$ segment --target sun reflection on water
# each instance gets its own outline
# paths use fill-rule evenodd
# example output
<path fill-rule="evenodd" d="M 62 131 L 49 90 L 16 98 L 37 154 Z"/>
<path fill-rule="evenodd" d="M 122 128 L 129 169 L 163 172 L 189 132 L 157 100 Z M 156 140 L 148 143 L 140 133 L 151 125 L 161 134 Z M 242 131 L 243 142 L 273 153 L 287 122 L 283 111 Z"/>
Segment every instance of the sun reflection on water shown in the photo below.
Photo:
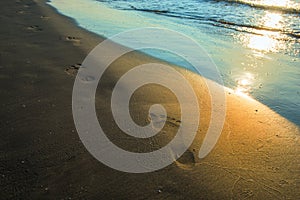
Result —
<path fill-rule="evenodd" d="M 243 33 L 238 36 L 239 40 L 246 46 L 251 49 L 256 53 L 265 54 L 263 53 L 270 52 L 277 52 L 286 48 L 286 46 L 284 38 L 285 36 L 281 34 L 280 30 L 284 29 L 284 24 L 282 21 L 282 15 L 279 13 L 266 12 L 264 16 L 260 19 L 259 20 L 259 25 L 260 23 L 262 28 L 263 29 L 253 30 L 254 34 L 245 34 Z"/>
<path fill-rule="evenodd" d="M 275 13 L 267 12 L 263 19 L 264 23 L 265 26 L 273 28 L 283 28 L 283 24 L 281 20 L 282 20 L 283 17 L 282 16 L 280 13 Z"/>
<path fill-rule="evenodd" d="M 255 35 L 248 38 L 247 37 L 248 41 L 245 41 L 248 43 L 247 46 L 252 49 L 254 50 L 265 51 L 274 51 L 276 50 L 278 45 L 276 40 L 275 40 L 267 35 L 260 36 Z"/>
<path fill-rule="evenodd" d="M 250 91 L 251 93 L 253 82 L 254 84 L 254 75 L 248 72 L 247 72 L 238 78 L 236 80 L 237 85 L 235 89 L 234 90 L 235 93 L 241 95 L 249 95 Z"/>
<path fill-rule="evenodd" d="M 287 0 L 263 0 L 265 1 L 261 1 L 261 4 L 265 5 L 274 6 L 286 6 L 291 5 L 291 1 Z"/>
<path fill-rule="evenodd" d="M 288 49 L 291 42 L 284 33 L 286 29 L 289 25 L 284 17 L 282 13 L 278 12 L 269 11 L 265 11 L 264 16 L 256 16 L 255 25 L 256 23 L 257 28 L 245 28 L 244 31 L 239 32 L 236 38 L 243 45 L 251 50 L 249 55 L 253 60 L 247 60 L 247 66 L 255 65 L 257 59 L 265 58 L 269 59 L 268 53 L 274 53 L 286 50 Z M 239 95 L 248 96 L 257 85 L 255 82 L 254 73 L 248 68 L 244 74 L 240 75 L 235 79 L 236 85 L 234 89 L 234 92 Z M 263 2 L 264 4 L 280 6 L 285 6 L 289 4 L 289 1 L 285 0 L 280 1 L 276 0 L 268 0 Z"/>
<path fill-rule="evenodd" d="M 277 7 L 296 8 L 295 7 L 297 8 L 298 4 L 290 0 L 243 0 L 243 2 L 248 4 L 260 6 L 264 6 Z"/>

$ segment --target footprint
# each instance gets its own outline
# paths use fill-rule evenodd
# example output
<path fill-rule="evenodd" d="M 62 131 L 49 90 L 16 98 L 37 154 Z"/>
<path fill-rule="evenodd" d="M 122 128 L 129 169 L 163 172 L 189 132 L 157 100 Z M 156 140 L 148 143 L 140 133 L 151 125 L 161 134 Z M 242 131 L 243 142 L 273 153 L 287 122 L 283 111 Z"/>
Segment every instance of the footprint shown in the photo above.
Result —
<path fill-rule="evenodd" d="M 45 16 L 43 16 L 43 15 L 39 17 L 43 20 L 47 20 L 51 17 Z"/>
<path fill-rule="evenodd" d="M 179 120 L 175 118 L 171 117 L 167 117 L 167 123 L 171 124 L 173 126 L 179 127 L 181 123 L 181 120 Z"/>
<path fill-rule="evenodd" d="M 156 105 L 152 106 L 148 116 L 150 121 L 151 121 L 152 127 L 153 129 L 160 130 L 162 129 L 166 121 L 167 117 L 165 114 L 165 109 L 159 106 L 154 106 Z"/>
<path fill-rule="evenodd" d="M 60 38 L 62 40 L 66 42 L 72 42 L 74 46 L 79 46 L 81 42 L 81 38 L 80 37 L 70 36 L 64 36 Z"/>
<path fill-rule="evenodd" d="M 187 150 L 180 158 L 176 160 L 176 165 L 182 169 L 186 170 L 190 170 L 191 169 L 195 166 L 196 162 L 195 156 L 193 152 L 189 150 Z"/>
<path fill-rule="evenodd" d="M 80 41 L 81 38 L 78 37 L 68 36 L 66 38 L 67 41 L 77 41 L 75 42 Z"/>
<path fill-rule="evenodd" d="M 78 71 L 81 66 L 81 64 L 79 63 L 74 64 L 76 65 L 72 65 L 66 68 L 65 71 L 68 75 L 72 76 L 76 76 Z"/>
<path fill-rule="evenodd" d="M 22 14 L 20 15 L 25 14 L 25 11 L 24 10 L 20 10 L 15 12 L 18 14 Z"/>
<path fill-rule="evenodd" d="M 31 25 L 33 26 L 28 26 L 27 29 L 28 30 L 35 32 L 39 32 L 43 30 L 42 28 L 37 25 Z"/>
<path fill-rule="evenodd" d="M 65 69 L 65 71 L 68 75 L 76 77 L 78 73 L 78 71 L 80 68 L 84 68 L 81 63 L 76 63 L 76 64 L 69 66 Z M 96 78 L 93 76 L 89 75 L 85 73 L 83 72 L 85 71 L 81 71 L 81 72 L 78 77 L 80 80 L 81 81 L 85 83 L 93 82 Z"/>

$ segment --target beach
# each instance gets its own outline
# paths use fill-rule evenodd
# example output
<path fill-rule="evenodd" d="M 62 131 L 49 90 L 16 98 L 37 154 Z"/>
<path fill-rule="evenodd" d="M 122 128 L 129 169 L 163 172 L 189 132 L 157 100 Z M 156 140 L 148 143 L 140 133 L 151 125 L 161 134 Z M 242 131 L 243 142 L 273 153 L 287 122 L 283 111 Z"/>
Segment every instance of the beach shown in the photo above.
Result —
<path fill-rule="evenodd" d="M 137 174 L 120 172 L 109 167 L 96 160 L 86 149 L 79 137 L 72 117 L 72 92 L 77 70 L 89 52 L 104 39 L 77 26 L 73 20 L 59 14 L 42 0 L 20 0 L 14 1 L 2 0 L 1 10 L 0 81 L 0 95 L 1 132 L 0 141 L 0 183 L 1 199 L 297 199 L 300 195 L 300 168 L 299 127 L 287 120 L 264 105 L 250 98 L 226 90 L 226 117 L 222 133 L 217 144 L 210 154 L 203 159 L 198 159 L 198 153 L 209 125 L 210 107 L 211 100 L 204 78 L 191 72 L 174 66 L 176 70 L 183 74 L 193 87 L 197 95 L 200 111 L 200 126 L 193 143 L 182 157 L 167 167 L 154 172 Z M 134 94 L 130 105 L 132 118 L 139 124 L 143 125 L 149 123 L 147 116 L 149 107 L 153 104 L 159 102 L 163 104 L 168 113 L 167 121 L 162 134 L 136 144 L 136 139 L 122 133 L 114 122 L 110 107 L 110 97 L 116 81 L 127 71 L 138 65 L 151 62 L 163 62 L 138 52 L 132 52 L 114 62 L 106 72 L 96 96 L 96 107 L 98 119 L 110 140 L 119 146 L 132 151 L 147 151 L 159 148 L 168 143 L 180 125 L 180 111 L 177 99 L 166 89 L 156 85 L 142 88 Z M 109 51 L 115 51 L 119 46 L 115 43 Z"/>

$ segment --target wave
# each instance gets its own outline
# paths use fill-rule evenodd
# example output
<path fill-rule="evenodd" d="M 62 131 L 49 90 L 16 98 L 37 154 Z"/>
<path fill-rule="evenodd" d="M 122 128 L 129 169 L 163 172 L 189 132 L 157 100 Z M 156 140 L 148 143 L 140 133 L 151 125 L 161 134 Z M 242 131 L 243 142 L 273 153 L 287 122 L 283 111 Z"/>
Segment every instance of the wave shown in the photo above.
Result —
<path fill-rule="evenodd" d="M 219 2 L 223 1 L 228 3 L 245 5 L 248 6 L 259 9 L 269 10 L 272 11 L 276 11 L 284 13 L 293 14 L 300 14 L 300 5 L 295 3 L 286 5 L 274 5 L 266 3 L 262 2 L 264 1 L 248 0 L 215 0 L 213 1 Z"/>
<path fill-rule="evenodd" d="M 246 24 L 242 24 L 234 22 L 232 22 L 221 19 L 212 18 L 194 15 L 190 15 L 166 10 L 151 9 L 137 8 L 133 6 L 130 6 L 130 9 L 128 8 L 123 9 L 123 10 L 132 10 L 136 11 L 147 12 L 165 16 L 170 17 L 185 19 L 192 20 L 196 20 L 203 24 L 207 24 L 220 27 L 226 28 L 237 31 L 241 32 L 245 32 L 255 34 L 259 34 L 258 31 L 278 32 L 287 36 L 291 37 L 295 39 L 300 39 L 300 32 L 294 32 L 289 30 L 285 30 L 277 28 L 273 28 L 269 27 L 261 26 Z M 277 38 L 278 40 L 283 38 Z"/>

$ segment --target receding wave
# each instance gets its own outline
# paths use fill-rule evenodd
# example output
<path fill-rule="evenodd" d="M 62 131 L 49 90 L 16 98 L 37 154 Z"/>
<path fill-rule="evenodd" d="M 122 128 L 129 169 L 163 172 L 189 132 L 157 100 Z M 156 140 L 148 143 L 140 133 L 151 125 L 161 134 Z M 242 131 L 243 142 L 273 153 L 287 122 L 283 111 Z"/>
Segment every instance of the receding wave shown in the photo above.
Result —
<path fill-rule="evenodd" d="M 147 12 L 165 16 L 190 20 L 197 20 L 200 22 L 199 23 L 226 28 L 237 31 L 250 33 L 255 34 L 260 34 L 256 32 L 259 31 L 263 31 L 278 32 L 285 35 L 296 39 L 300 39 L 300 32 L 295 32 L 288 30 L 283 30 L 278 28 L 274 28 L 262 26 L 253 25 L 249 24 L 244 24 L 233 22 L 227 21 L 222 19 L 212 18 L 201 16 L 191 15 L 164 10 L 151 9 L 137 8 L 133 6 L 129 6 L 132 8 L 128 9 L 122 9 L 125 10 L 132 10 L 136 11 Z M 276 38 L 279 39 L 281 38 Z"/>
<path fill-rule="evenodd" d="M 296 3 L 292 3 L 285 5 L 274 5 L 266 3 L 263 1 L 244 0 L 213 0 L 218 2 L 223 1 L 230 3 L 236 4 L 240 4 L 248 6 L 255 8 L 267 10 L 273 11 L 277 11 L 285 13 L 296 14 L 300 14 L 300 5 Z"/>

